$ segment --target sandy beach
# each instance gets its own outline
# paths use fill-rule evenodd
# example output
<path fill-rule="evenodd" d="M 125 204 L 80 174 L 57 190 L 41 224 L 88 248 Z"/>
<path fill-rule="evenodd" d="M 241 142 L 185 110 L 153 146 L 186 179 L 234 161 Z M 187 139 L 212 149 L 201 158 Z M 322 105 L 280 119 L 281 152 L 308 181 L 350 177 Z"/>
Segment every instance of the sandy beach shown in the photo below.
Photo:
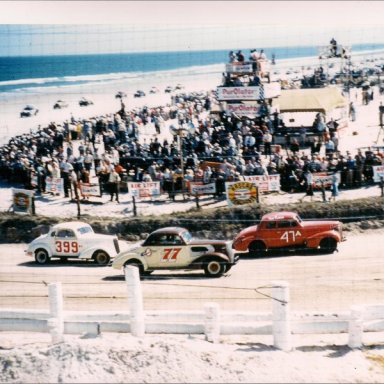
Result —
<path fill-rule="evenodd" d="M 171 103 L 171 95 L 176 93 L 165 93 L 164 89 L 168 86 L 174 87 L 178 84 L 182 84 L 185 88 L 180 92 L 205 91 L 216 90 L 217 86 L 221 84 L 222 74 L 225 70 L 225 62 L 221 64 L 210 66 L 208 72 L 197 68 L 160 72 L 153 76 L 149 74 L 124 80 L 106 81 L 91 85 L 52 87 L 44 87 L 30 92 L 26 89 L 19 93 L 5 93 L 0 96 L 0 145 L 4 144 L 11 138 L 17 135 L 34 131 L 39 127 L 46 127 L 52 122 L 61 124 L 72 116 L 77 120 L 116 113 L 120 108 L 120 99 L 115 98 L 117 91 L 123 91 L 128 95 L 124 101 L 128 110 L 141 107 L 145 105 L 149 107 L 166 105 Z M 335 59 L 321 61 L 316 57 L 306 57 L 308 58 L 276 60 L 276 64 L 271 66 L 272 80 L 285 79 L 297 79 L 303 75 L 312 74 L 314 69 L 322 65 L 333 63 L 334 67 L 328 71 L 339 71 L 341 65 L 346 65 L 345 60 Z M 365 60 L 374 60 L 377 64 L 384 63 L 384 52 L 380 51 L 353 54 L 351 59 L 353 64 L 359 68 L 366 64 Z M 20 118 L 20 112 L 28 104 L 33 104 L 39 111 L 38 115 L 28 118 Z M 95 104 L 81 108 L 78 102 L 83 96 L 92 100 Z M 68 108 L 54 109 L 53 106 L 59 99 L 68 102 Z M 138 90 L 143 90 L 147 96 L 140 98 L 134 98 L 134 93 Z M 161 92 L 155 94 L 150 94 L 149 89 L 154 86 Z M 357 97 L 359 104 L 362 98 Z"/>
<path fill-rule="evenodd" d="M 49 334 L 4 333 L 0 332 L 0 362 L 3 368 L 0 377 L 1 383 L 34 382 L 65 382 L 69 383 L 106 382 L 117 383 L 134 382 L 224 382 L 272 382 L 277 383 L 292 382 L 357 383 L 366 382 L 379 383 L 384 381 L 382 342 L 368 345 L 362 350 L 353 351 L 346 347 L 344 336 L 333 335 L 331 340 L 326 335 L 318 336 L 308 335 L 294 351 L 287 353 L 276 350 L 270 346 L 270 341 L 261 342 L 250 337 L 224 338 L 217 344 L 211 344 L 199 337 L 167 335 L 153 335 L 140 339 L 127 335 L 117 335 L 111 334 L 94 337 L 68 335 L 64 344 L 51 345 Z M 28 132 L 53 121 L 57 123 L 70 119 L 71 115 L 78 119 L 104 115 L 116 112 L 120 106 L 120 101 L 113 96 L 120 90 L 127 92 L 126 108 L 170 104 L 170 95 L 163 92 L 167 85 L 184 84 L 186 92 L 214 89 L 221 82 L 221 71 L 216 72 L 209 75 L 177 76 L 157 80 L 147 79 L 123 82 L 81 90 L 64 89 L 51 94 L 45 91 L 40 95 L 26 95 L 9 99 L 0 96 L 0 144 L 6 142 L 11 136 Z M 352 90 L 351 97 L 357 107 L 357 120 L 350 123 L 340 140 L 340 151 L 356 151 L 358 147 L 383 144 L 384 134 L 378 138 L 378 108 L 383 98 L 375 87 L 373 101 L 368 105 L 362 105 L 360 90 Z M 130 196 L 122 194 L 120 204 L 109 202 L 109 195 L 100 199 L 101 205 L 82 205 L 83 215 L 113 216 L 117 218 L 133 215 Z M 60 211 L 62 218 L 75 217 L 76 205 L 59 196 L 44 196 L 36 200 L 36 214 L 51 216 Z M 144 201 L 139 204 L 139 215 L 175 213 L 195 207 L 194 199 L 182 201 L 179 196 L 175 203 L 166 198 L 156 202 Z M 352 199 L 368 196 L 380 196 L 379 187 L 375 186 L 340 192 L 340 199 Z M 301 194 L 278 193 L 262 196 L 262 203 L 268 204 L 297 202 Z M 0 211 L 9 211 L 13 192 L 6 184 L 0 187 Z M 282 71 L 291 68 L 313 65 L 313 60 L 277 62 L 275 70 Z M 18 115 L 25 104 L 34 104 L 42 111 L 35 117 L 21 120 Z M 226 201 L 202 201 L 202 207 L 212 209 L 227 205 Z M 77 102 L 83 95 L 95 101 L 93 106 L 80 107 Z M 53 105 L 60 98 L 70 103 L 68 109 L 54 110 Z M 135 99 L 132 93 L 141 88 L 148 94 L 145 98 Z M 155 134 L 154 127 L 149 126 L 140 138 L 151 137 Z M 150 86 L 158 86 L 160 94 L 149 95 Z M 168 126 L 174 122 L 169 120 L 161 136 L 170 137 Z"/>

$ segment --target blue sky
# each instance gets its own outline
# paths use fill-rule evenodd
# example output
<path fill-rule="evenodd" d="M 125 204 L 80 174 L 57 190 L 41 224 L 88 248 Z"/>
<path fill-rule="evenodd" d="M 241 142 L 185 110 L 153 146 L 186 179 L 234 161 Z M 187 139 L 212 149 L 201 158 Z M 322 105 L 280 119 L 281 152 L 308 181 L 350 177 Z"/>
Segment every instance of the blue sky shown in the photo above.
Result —
<path fill-rule="evenodd" d="M 233 47 L 253 47 L 309 45 L 318 46 L 327 44 L 332 36 L 345 45 L 361 43 L 384 43 L 384 24 L 381 19 L 384 12 L 384 2 L 378 1 L 116 1 L 0 1 L 0 56 L 82 53 L 112 53 L 146 51 L 229 49 Z"/>

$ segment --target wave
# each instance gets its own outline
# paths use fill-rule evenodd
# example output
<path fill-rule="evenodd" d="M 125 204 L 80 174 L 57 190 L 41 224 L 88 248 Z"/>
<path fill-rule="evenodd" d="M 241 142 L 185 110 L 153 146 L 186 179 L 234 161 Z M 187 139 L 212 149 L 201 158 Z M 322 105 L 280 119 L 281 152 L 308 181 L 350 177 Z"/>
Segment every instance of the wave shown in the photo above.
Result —
<path fill-rule="evenodd" d="M 126 82 L 135 81 L 141 79 L 157 79 L 185 76 L 210 74 L 215 73 L 221 73 L 224 69 L 224 64 L 215 64 L 211 65 L 206 65 L 186 67 L 168 70 L 163 70 L 151 72 L 129 72 L 89 75 L 70 76 L 58 77 L 36 78 L 14 80 L 4 81 L 0 82 L 0 92 L 23 92 L 23 91 L 40 93 L 49 90 L 49 88 L 64 88 L 83 85 L 98 85 L 100 86 L 116 82 Z"/>
<path fill-rule="evenodd" d="M 50 92 L 50 89 L 64 88 L 80 86 L 101 86 L 121 82 L 125 82 L 129 83 L 138 80 L 148 80 L 152 78 L 155 80 L 180 77 L 189 77 L 197 75 L 211 75 L 216 73 L 219 76 L 225 69 L 225 63 L 216 64 L 198 65 L 153 71 L 145 71 L 117 72 L 100 74 L 78 75 L 57 77 L 35 78 L 30 78 L 14 80 L 0 81 L 0 92 L 14 93 L 27 92 L 29 93 L 34 92 L 40 93 L 46 91 Z M 277 67 L 294 66 L 300 68 L 304 62 L 310 62 L 315 65 L 318 60 L 318 56 L 304 56 L 306 57 L 276 58 Z M 379 55 L 384 55 L 384 48 L 373 50 L 363 50 L 352 53 L 352 59 L 365 57 L 366 58 Z"/>

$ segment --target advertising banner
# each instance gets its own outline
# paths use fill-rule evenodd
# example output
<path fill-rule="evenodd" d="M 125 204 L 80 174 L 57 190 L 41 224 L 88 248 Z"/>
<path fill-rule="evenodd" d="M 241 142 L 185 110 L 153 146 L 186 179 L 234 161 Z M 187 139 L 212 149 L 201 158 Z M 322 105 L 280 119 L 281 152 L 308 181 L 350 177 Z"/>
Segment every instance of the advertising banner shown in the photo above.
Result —
<path fill-rule="evenodd" d="M 327 173 L 328 172 L 316 172 L 318 173 L 313 173 L 313 181 L 314 185 L 313 188 L 316 189 L 321 189 L 322 187 L 322 183 L 323 183 L 325 188 L 330 188 L 332 184 L 332 175 Z"/>
<path fill-rule="evenodd" d="M 57 193 L 63 194 L 64 192 L 63 179 L 61 178 L 46 177 L 46 186 L 45 190 L 46 192 Z"/>
<path fill-rule="evenodd" d="M 373 166 L 373 171 L 374 175 L 373 176 L 374 182 L 380 182 L 380 179 L 381 177 L 384 178 L 384 165 L 380 165 L 382 166 Z"/>
<path fill-rule="evenodd" d="M 80 182 L 79 184 L 80 194 L 84 197 L 89 197 L 91 196 L 96 197 L 100 197 L 100 185 L 97 183 L 84 183 Z"/>
<path fill-rule="evenodd" d="M 253 182 L 257 185 L 259 193 L 260 192 L 271 192 L 280 191 L 280 174 L 277 174 L 273 175 L 258 175 L 244 176 L 245 181 L 252 182 Z"/>
<path fill-rule="evenodd" d="M 234 104 L 227 104 L 226 108 L 226 112 L 229 116 L 232 112 L 239 116 L 246 116 L 250 118 L 253 118 L 260 115 L 260 106 L 256 104 L 257 105 L 249 105 L 238 103 Z"/>
<path fill-rule="evenodd" d="M 129 182 L 127 183 L 128 187 L 128 193 L 132 196 L 138 198 L 155 197 L 160 195 L 160 182 Z"/>
<path fill-rule="evenodd" d="M 219 101 L 232 100 L 258 100 L 278 97 L 281 93 L 281 88 L 280 83 L 276 82 L 274 83 L 266 83 L 262 86 L 228 87 L 217 87 L 217 98 Z"/>
<path fill-rule="evenodd" d="M 19 189 L 13 188 L 13 198 L 12 196 L 13 202 L 13 209 L 14 213 L 23 214 L 31 214 L 32 212 L 32 199 L 34 195 L 34 192 L 30 190 Z"/>
<path fill-rule="evenodd" d="M 226 72 L 229 73 L 253 73 L 252 64 L 247 64 L 227 63 L 226 66 Z"/>
<path fill-rule="evenodd" d="M 194 195 L 214 194 L 216 193 L 216 187 L 215 183 L 206 184 L 198 183 L 192 183 L 192 181 L 189 185 L 189 189 L 191 194 Z"/>
<path fill-rule="evenodd" d="M 227 201 L 229 206 L 241 205 L 245 204 L 254 203 L 258 202 L 258 189 L 255 183 L 251 182 L 240 181 L 238 182 L 226 182 L 225 184 Z"/>

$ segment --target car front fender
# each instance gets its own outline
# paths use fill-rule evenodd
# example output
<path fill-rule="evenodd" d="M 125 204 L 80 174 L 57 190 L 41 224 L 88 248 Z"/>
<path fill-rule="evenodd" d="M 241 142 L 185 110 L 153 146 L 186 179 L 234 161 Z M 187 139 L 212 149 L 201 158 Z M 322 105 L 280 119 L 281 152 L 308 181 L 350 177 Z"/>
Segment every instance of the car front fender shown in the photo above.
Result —
<path fill-rule="evenodd" d="M 317 248 L 319 245 L 322 239 L 327 238 L 332 238 L 339 242 L 341 241 L 341 237 L 339 233 L 336 231 L 332 230 L 330 231 L 326 231 L 317 233 L 314 235 L 310 237 L 308 237 L 306 243 L 308 248 Z"/>
<path fill-rule="evenodd" d="M 229 259 L 229 257 L 221 253 L 215 252 L 211 252 L 209 253 L 208 253 L 199 257 L 191 262 L 191 264 L 196 265 L 200 265 L 205 261 L 214 258 L 219 258 L 225 262 L 231 264 L 231 262 Z"/>
<path fill-rule="evenodd" d="M 138 260 L 143 264 L 144 270 L 148 270 L 148 265 L 144 257 L 143 257 L 136 253 L 130 252 L 122 252 L 117 255 L 113 261 L 111 266 L 115 269 L 120 269 L 124 268 L 125 263 L 130 260 Z"/>
<path fill-rule="evenodd" d="M 45 242 L 40 241 L 32 244 L 29 244 L 26 250 L 25 249 L 26 255 L 34 257 L 34 255 L 37 249 L 45 249 L 47 252 L 49 257 L 52 257 L 53 253 L 53 252 L 49 245 Z"/>

